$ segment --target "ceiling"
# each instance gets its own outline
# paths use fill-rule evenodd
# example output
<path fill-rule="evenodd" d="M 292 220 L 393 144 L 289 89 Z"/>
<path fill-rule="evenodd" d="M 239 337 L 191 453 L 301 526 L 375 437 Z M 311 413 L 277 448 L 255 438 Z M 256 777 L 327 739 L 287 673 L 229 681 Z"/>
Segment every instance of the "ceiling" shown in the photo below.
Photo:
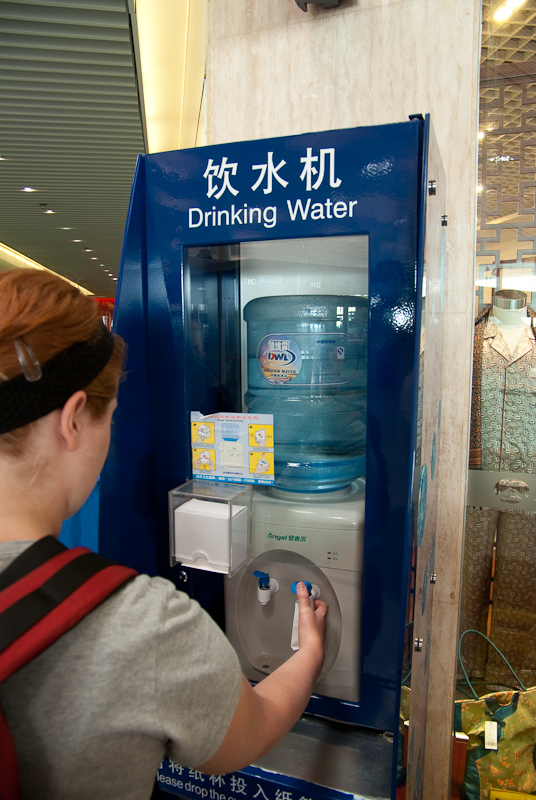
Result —
<path fill-rule="evenodd" d="M 200 143 L 199 128 L 203 68 L 202 46 L 197 45 L 197 79 L 186 68 L 186 52 L 195 49 L 188 44 L 188 25 L 197 25 L 196 42 L 202 42 L 204 1 L 191 0 L 0 0 L 0 242 L 102 297 L 114 296 L 130 192 L 137 155 L 146 151 L 146 105 L 140 104 L 141 82 L 138 88 L 136 66 L 141 64 L 138 39 L 157 15 L 161 26 L 152 36 L 151 60 L 156 59 L 169 29 L 173 29 L 168 50 L 184 64 L 182 78 L 177 80 L 178 64 L 167 61 L 167 71 L 174 73 L 173 87 L 197 85 L 188 110 L 195 131 L 189 138 L 156 149 L 173 149 Z M 483 0 L 481 92 L 483 112 L 504 121 L 496 137 L 505 151 L 516 137 L 498 135 L 510 125 L 520 138 L 533 140 L 532 114 L 527 115 L 536 86 L 525 91 L 514 86 L 495 102 L 497 89 L 492 84 L 496 79 L 536 75 L 536 0 L 527 0 L 505 23 L 494 23 L 490 17 L 503 0 Z M 17 264 L 17 260 L 0 249 L 0 270 Z M 507 195 L 513 193 L 518 178 L 514 175 Z M 508 182 L 506 166 L 501 179 Z M 171 106 L 169 93 L 163 101 Z M 178 128 L 176 116 L 170 127 Z"/>
<path fill-rule="evenodd" d="M 501 196 L 517 198 L 520 190 L 520 155 L 529 171 L 535 166 L 534 159 L 530 165 L 526 157 L 534 146 L 535 127 L 533 113 L 536 106 L 536 0 L 528 0 L 506 21 L 499 24 L 492 20 L 492 15 L 498 4 L 495 0 L 484 0 L 480 81 L 480 130 L 485 132 L 486 140 L 480 142 L 479 165 L 479 184 L 482 184 L 483 158 L 503 159 L 492 174 L 494 191 L 500 183 Z M 517 210 L 516 199 L 509 204 L 505 201 L 501 205 L 503 216 Z M 489 166 L 483 173 L 489 173 Z M 525 179 L 535 179 L 532 175 Z M 501 218 L 499 211 L 495 216 Z"/>
<path fill-rule="evenodd" d="M 137 156 L 145 150 L 127 6 L 125 0 L 0 0 L 0 191 L 0 241 L 103 298 L 114 296 L 131 185 Z M 13 267 L 13 261 L 0 253 L 0 269 Z"/>
<path fill-rule="evenodd" d="M 536 3 L 532 0 L 528 0 L 521 6 L 515 9 L 509 19 L 499 23 L 493 21 L 493 14 L 499 6 L 505 4 L 497 0 L 482 0 L 482 17 L 483 21 L 481 66 L 485 77 L 489 76 L 486 70 L 493 69 L 493 75 L 498 78 L 497 69 L 504 66 L 504 77 L 509 77 L 508 72 L 512 65 L 519 67 L 523 65 L 534 70 L 534 62 L 530 64 L 525 63 L 536 57 Z M 514 74 L 528 74 L 524 72 Z"/>
<path fill-rule="evenodd" d="M 535 261 L 536 247 L 536 123 L 536 0 L 528 0 L 521 6 L 514 9 L 509 19 L 501 23 L 494 22 L 492 16 L 500 2 L 496 0 L 483 0 L 482 46 L 480 80 L 480 140 L 479 144 L 477 266 L 488 269 L 507 263 L 516 264 Z"/>

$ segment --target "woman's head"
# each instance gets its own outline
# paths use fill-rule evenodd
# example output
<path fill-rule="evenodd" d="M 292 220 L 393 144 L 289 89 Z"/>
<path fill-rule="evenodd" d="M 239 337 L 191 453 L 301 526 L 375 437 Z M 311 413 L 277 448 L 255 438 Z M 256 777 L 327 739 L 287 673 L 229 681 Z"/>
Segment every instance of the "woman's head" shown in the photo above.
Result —
<path fill-rule="evenodd" d="M 104 414 L 111 400 L 115 397 L 122 372 L 124 345 L 120 338 L 109 339 L 110 335 L 103 328 L 98 307 L 93 298 L 82 294 L 72 285 L 49 272 L 31 269 L 16 269 L 0 273 L 0 384 L 23 374 L 24 354 L 31 354 L 43 369 L 43 375 L 47 377 L 47 362 L 51 363 L 60 374 L 64 368 L 61 353 L 65 353 L 66 357 L 77 360 L 78 364 L 66 364 L 65 369 L 69 371 L 69 380 L 74 382 L 72 392 L 83 388 L 87 395 L 87 408 L 93 418 L 98 419 Z M 15 454 L 21 450 L 32 426 L 30 422 L 0 435 L 0 451 Z M 76 378 L 72 377 L 73 368 L 84 367 L 84 360 L 96 359 L 98 374 L 85 385 L 76 385 Z M 23 378 L 19 378 L 22 401 L 31 390 Z M 43 407 L 43 416 L 55 409 Z M 13 405 L 17 392 L 8 401 Z M 79 349 L 72 346 L 81 343 Z M 0 404 L 3 395 L 0 388 Z"/>

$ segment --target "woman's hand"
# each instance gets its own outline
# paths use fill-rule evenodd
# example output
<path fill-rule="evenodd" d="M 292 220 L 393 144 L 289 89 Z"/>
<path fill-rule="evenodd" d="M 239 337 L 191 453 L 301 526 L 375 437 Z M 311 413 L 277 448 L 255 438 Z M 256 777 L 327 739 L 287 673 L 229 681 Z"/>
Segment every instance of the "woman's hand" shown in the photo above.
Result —
<path fill-rule="evenodd" d="M 213 757 L 198 767 L 199 771 L 215 774 L 236 771 L 253 762 L 278 743 L 296 722 L 306 707 L 321 671 L 324 659 L 324 642 L 328 605 L 322 600 L 314 600 L 315 609 L 311 608 L 308 592 L 302 581 L 295 587 L 299 605 L 299 649 L 283 664 L 253 688 L 244 676 L 242 690 L 232 721 L 220 747 Z M 290 643 L 292 619 L 288 618 L 288 634 Z"/>
<path fill-rule="evenodd" d="M 321 667 L 323 662 L 324 654 L 323 644 L 325 638 L 328 608 L 327 603 L 321 600 L 314 600 L 314 610 L 311 608 L 310 599 L 307 588 L 303 582 L 299 582 L 296 587 L 296 593 L 299 604 L 299 623 L 298 628 L 300 651 L 304 648 L 309 648 L 313 651 L 321 653 L 322 657 Z"/>

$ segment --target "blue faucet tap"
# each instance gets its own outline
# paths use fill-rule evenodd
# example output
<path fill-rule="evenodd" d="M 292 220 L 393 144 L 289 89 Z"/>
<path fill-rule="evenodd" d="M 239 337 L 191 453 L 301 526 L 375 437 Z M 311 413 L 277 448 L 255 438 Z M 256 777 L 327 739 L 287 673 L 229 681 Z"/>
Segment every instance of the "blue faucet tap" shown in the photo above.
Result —
<path fill-rule="evenodd" d="M 265 590 L 270 589 L 270 579 L 269 574 L 258 570 L 253 573 L 256 578 L 258 578 L 258 582 L 259 588 Z"/>
<path fill-rule="evenodd" d="M 263 607 L 269 602 L 271 595 L 279 590 L 279 584 L 277 580 L 270 578 L 269 574 L 258 570 L 257 570 L 252 574 L 258 579 L 257 598 Z"/>
<path fill-rule="evenodd" d="M 307 581 L 295 581 L 292 585 L 291 587 L 291 591 L 295 594 L 296 594 L 297 585 L 299 582 L 303 582 L 305 585 L 308 591 L 309 595 L 311 595 L 312 590 L 312 586 L 311 582 Z"/>

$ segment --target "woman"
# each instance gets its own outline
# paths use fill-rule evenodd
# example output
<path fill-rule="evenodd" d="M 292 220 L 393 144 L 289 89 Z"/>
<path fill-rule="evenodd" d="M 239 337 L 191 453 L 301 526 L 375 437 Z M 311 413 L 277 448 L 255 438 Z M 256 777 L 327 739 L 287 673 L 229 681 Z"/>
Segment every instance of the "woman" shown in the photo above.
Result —
<path fill-rule="evenodd" d="M 138 576 L 126 584 L 40 655 L 0 685 L 0 704 L 16 745 L 23 797 L 44 800 L 77 800 L 81 798 L 149 798 L 160 761 L 164 755 L 181 764 L 214 774 L 239 770 L 268 750 L 284 736 L 304 709 L 322 668 L 327 604 L 317 600 L 312 611 L 304 584 L 298 586 L 300 649 L 282 666 L 253 689 L 241 674 L 236 655 L 218 627 L 198 605 L 161 577 Z M 37 539 L 59 535 L 62 521 L 75 513 L 90 494 L 106 458 L 123 357 L 123 342 L 103 328 L 95 302 L 52 274 L 34 270 L 12 270 L 0 274 L 0 573 Z"/>

